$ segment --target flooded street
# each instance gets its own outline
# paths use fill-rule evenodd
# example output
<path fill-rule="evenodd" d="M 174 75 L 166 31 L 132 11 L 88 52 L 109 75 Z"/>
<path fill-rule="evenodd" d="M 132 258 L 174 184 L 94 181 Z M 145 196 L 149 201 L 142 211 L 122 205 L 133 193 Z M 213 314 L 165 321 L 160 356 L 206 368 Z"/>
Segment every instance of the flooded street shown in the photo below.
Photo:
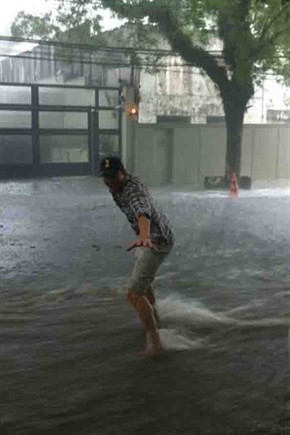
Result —
<path fill-rule="evenodd" d="M 289 347 L 288 342 L 290 294 L 290 189 L 243 191 L 238 199 L 233 200 L 224 192 L 192 192 L 180 189 L 153 189 L 154 198 L 167 213 L 175 229 L 176 243 L 174 251 L 163 266 L 157 281 L 158 306 L 163 320 L 161 334 L 166 350 L 160 358 L 153 361 L 145 359 L 139 354 L 145 342 L 138 318 L 125 300 L 125 286 L 135 258 L 125 250 L 134 237 L 125 218 L 115 206 L 99 180 L 91 178 L 70 178 L 0 184 L 0 243 L 1 249 L 0 280 L 0 435 L 40 434 L 95 435 L 135 434 L 174 435 L 251 435 L 290 435 Z"/>

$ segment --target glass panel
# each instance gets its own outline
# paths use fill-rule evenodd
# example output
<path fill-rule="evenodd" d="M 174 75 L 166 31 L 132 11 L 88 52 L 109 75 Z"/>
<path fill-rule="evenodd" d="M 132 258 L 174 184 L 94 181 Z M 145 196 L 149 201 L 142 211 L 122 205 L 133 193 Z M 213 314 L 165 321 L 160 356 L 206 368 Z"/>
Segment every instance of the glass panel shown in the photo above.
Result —
<path fill-rule="evenodd" d="M 63 112 L 39 112 L 39 127 L 43 129 L 88 129 L 88 117 L 87 113 Z"/>
<path fill-rule="evenodd" d="M 54 105 L 71 106 L 95 106 L 95 91 L 90 89 L 73 89 L 69 88 L 67 89 L 60 87 L 51 88 L 39 87 L 39 103 L 42 105 Z"/>
<path fill-rule="evenodd" d="M 111 86 L 116 87 L 120 84 L 120 68 L 110 68 L 109 70 L 108 68 L 107 79 L 107 86 Z"/>
<path fill-rule="evenodd" d="M 0 104 L 31 104 L 31 88 L 29 87 L 7 86 L 2 85 L 4 86 L 0 86 Z"/>
<path fill-rule="evenodd" d="M 40 138 L 40 159 L 41 163 L 81 163 L 89 161 L 88 146 L 88 135 L 41 135 Z"/>
<path fill-rule="evenodd" d="M 117 135 L 99 135 L 100 156 L 100 158 L 102 158 L 108 155 L 120 156 L 119 155 L 119 136 Z"/>
<path fill-rule="evenodd" d="M 99 128 L 102 129 L 118 129 L 119 127 L 119 113 L 117 110 L 113 111 L 107 111 L 99 111 Z"/>
<path fill-rule="evenodd" d="M 11 128 L 15 129 L 22 128 L 31 128 L 31 112 L 29 111 L 24 112 L 16 111 L 1 111 L 0 109 L 0 128 Z"/>
<path fill-rule="evenodd" d="M 99 106 L 102 107 L 114 107 L 114 108 L 119 105 L 119 92 L 114 90 L 99 90 Z"/>
<path fill-rule="evenodd" d="M 32 139 L 30 135 L 0 135 L 0 165 L 7 164 L 31 164 L 33 159 L 32 148 Z"/>

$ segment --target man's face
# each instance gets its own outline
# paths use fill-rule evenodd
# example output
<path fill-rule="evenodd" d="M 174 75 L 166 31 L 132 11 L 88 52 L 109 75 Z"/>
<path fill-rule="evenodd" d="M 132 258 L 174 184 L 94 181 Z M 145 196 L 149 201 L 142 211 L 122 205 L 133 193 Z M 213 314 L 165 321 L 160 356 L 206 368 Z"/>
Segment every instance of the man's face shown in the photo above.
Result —
<path fill-rule="evenodd" d="M 125 179 L 125 175 L 122 171 L 118 171 L 115 176 L 109 177 L 103 177 L 104 182 L 113 193 L 120 193 L 122 190 L 124 183 Z"/>

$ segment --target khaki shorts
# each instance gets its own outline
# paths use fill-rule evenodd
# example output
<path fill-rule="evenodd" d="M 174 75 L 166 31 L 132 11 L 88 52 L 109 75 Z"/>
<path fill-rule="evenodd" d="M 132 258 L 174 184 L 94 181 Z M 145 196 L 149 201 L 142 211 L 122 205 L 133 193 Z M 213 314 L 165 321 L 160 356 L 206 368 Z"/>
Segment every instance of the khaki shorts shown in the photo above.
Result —
<path fill-rule="evenodd" d="M 147 248 L 136 248 L 136 259 L 132 274 L 127 287 L 128 291 L 140 295 L 145 295 L 146 291 L 150 288 L 155 278 L 157 272 L 162 263 L 172 250 L 173 245 L 157 245 L 153 249 Z"/>

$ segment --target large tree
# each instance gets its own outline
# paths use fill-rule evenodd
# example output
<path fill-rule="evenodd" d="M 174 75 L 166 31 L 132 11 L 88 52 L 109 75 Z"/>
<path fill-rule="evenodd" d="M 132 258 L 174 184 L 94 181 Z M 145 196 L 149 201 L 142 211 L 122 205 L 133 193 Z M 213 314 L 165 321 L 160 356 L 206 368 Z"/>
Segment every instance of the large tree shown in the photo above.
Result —
<path fill-rule="evenodd" d="M 175 52 L 179 53 L 186 63 L 202 69 L 214 83 L 219 91 L 222 101 L 225 114 L 227 133 L 227 152 L 226 161 L 228 170 L 240 175 L 241 163 L 241 148 L 244 116 L 249 102 L 254 93 L 255 81 L 261 80 L 261 75 L 271 69 L 285 75 L 289 74 L 290 44 L 290 0 L 130 0 L 103 0 L 102 4 L 115 12 L 120 16 L 139 21 L 147 20 L 158 25 L 159 29 L 167 39 Z M 218 38 L 222 43 L 222 51 L 221 55 L 209 52 L 207 48 L 213 37 Z"/>
<path fill-rule="evenodd" d="M 75 17 L 83 11 L 97 12 L 98 7 L 108 8 L 119 16 L 135 23 L 155 25 L 168 41 L 174 51 L 178 53 L 186 63 L 199 68 L 210 77 L 220 94 L 225 114 L 227 133 L 227 169 L 240 175 L 242 133 L 244 116 L 250 100 L 254 93 L 255 82 L 261 80 L 262 75 L 271 70 L 286 77 L 290 77 L 290 0 L 94 0 L 60 0 L 61 7 L 69 8 Z M 222 43 L 221 53 L 216 53 L 209 51 L 209 47 L 214 38 Z"/>

